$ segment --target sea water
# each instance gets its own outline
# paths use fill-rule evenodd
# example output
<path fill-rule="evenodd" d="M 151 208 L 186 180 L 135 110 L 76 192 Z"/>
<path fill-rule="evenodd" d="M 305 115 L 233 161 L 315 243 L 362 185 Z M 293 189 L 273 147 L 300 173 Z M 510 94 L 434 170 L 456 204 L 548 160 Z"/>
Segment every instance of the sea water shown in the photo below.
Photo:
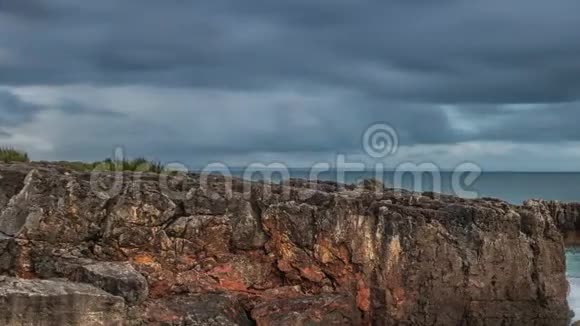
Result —
<path fill-rule="evenodd" d="M 574 244 L 570 244 L 566 249 L 567 274 L 567 278 L 569 283 L 569 288 L 568 301 L 570 308 L 575 314 L 574 321 L 580 320 L 580 243 L 576 242 Z"/>
<path fill-rule="evenodd" d="M 568 202 L 580 202 L 580 172 L 484 172 L 472 182 L 464 183 L 465 179 L 460 176 L 461 184 L 460 189 L 453 185 L 453 172 L 438 172 L 436 179 L 430 171 L 425 173 L 420 177 L 410 172 L 392 172 L 386 171 L 382 173 L 384 183 L 388 186 L 397 185 L 406 190 L 433 191 L 457 195 L 464 193 L 475 194 L 479 197 L 491 197 L 501 199 L 514 204 L 521 204 L 528 199 L 537 199 L 556 200 Z M 376 179 L 376 172 L 372 171 L 365 172 L 345 172 L 344 183 L 356 183 L 365 179 Z M 290 177 L 306 179 L 311 175 L 310 169 L 293 168 L 289 170 Z M 319 180 L 336 181 L 338 172 L 333 170 L 315 174 Z M 232 175 L 240 177 L 245 175 L 246 169 L 234 168 L 229 171 Z M 271 179 L 279 182 L 279 175 L 273 174 Z M 261 179 L 261 174 L 254 174 L 253 179 Z M 456 190 L 460 190 L 459 194 Z"/>

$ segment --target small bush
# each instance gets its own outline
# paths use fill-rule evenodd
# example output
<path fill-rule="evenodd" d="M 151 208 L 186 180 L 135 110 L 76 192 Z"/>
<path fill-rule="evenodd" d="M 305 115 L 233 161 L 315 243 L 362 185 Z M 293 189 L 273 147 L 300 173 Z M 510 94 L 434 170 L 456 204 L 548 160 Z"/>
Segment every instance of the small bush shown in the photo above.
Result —
<path fill-rule="evenodd" d="M 29 162 L 29 157 L 27 153 L 25 152 L 20 151 L 10 147 L 0 147 L 0 162 L 8 163 L 11 162 Z"/>

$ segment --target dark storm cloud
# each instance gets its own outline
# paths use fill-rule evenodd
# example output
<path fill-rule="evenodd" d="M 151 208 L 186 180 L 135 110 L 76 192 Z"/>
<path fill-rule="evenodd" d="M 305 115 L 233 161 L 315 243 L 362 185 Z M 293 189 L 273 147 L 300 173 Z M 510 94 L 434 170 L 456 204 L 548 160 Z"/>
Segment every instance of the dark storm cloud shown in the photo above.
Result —
<path fill-rule="evenodd" d="M 487 108 L 489 112 L 495 112 L 491 115 L 484 112 L 485 106 L 475 110 L 464 109 L 464 120 L 469 121 L 478 121 L 481 126 L 479 132 L 474 135 L 464 138 L 478 140 L 482 139 L 489 140 L 510 140 L 518 142 L 534 142 L 538 143 L 555 142 L 563 140 L 580 141 L 580 129 L 577 122 L 580 121 L 580 102 L 560 103 L 536 105 L 530 105 Z"/>
<path fill-rule="evenodd" d="M 0 80 L 7 84 L 94 82 L 106 84 L 129 83 L 196 86 L 218 88 L 262 88 L 285 84 L 346 87 L 373 96 L 412 101 L 456 103 L 552 102 L 574 99 L 580 95 L 580 21 L 575 14 L 580 11 L 580 3 L 574 0 L 540 1 L 445 1 L 432 4 L 426 1 L 387 1 L 363 3 L 351 1 L 289 1 L 283 2 L 219 0 L 205 3 L 176 1 L 99 1 L 45 0 L 25 1 L 5 0 L 0 46 L 16 56 L 15 62 L 3 65 Z"/>
<path fill-rule="evenodd" d="M 282 89 L 292 89 L 302 93 L 336 94 L 340 102 L 330 108 L 299 102 L 263 108 L 251 108 L 251 101 L 236 103 L 252 120 L 228 119 L 234 112 L 217 107 L 193 103 L 167 104 L 185 108 L 173 118 L 190 124 L 148 130 L 118 111 L 96 110 L 85 103 L 65 102 L 56 109 L 68 114 L 92 114 L 107 122 L 107 126 L 93 131 L 102 139 L 122 139 L 145 151 L 239 152 L 264 151 L 286 152 L 301 151 L 350 150 L 360 147 L 360 134 L 373 122 L 386 121 L 398 130 L 403 144 L 451 144 L 466 141 L 500 140 L 526 142 L 580 140 L 576 103 L 580 98 L 580 3 L 576 0 L 541 1 L 537 0 L 405 1 L 294 0 L 290 1 L 231 0 L 199 1 L 110 0 L 92 1 L 66 0 L 0 0 L 0 84 L 9 86 L 83 84 L 110 87 L 131 85 L 255 94 L 259 96 Z M 10 108 L 25 107 L 0 116 L 0 127 L 3 120 L 16 124 L 29 121 L 42 109 L 12 100 Z M 543 104 L 532 109 L 515 110 L 505 105 L 514 103 Z M 458 113 L 458 122 L 449 117 L 444 105 L 452 105 Z M 181 131 L 196 130 L 185 138 Z M 144 137 L 152 134 L 155 139 L 144 141 Z"/>
<path fill-rule="evenodd" d="M 22 101 L 19 97 L 9 92 L 0 90 L 0 126 L 14 126 L 31 121 L 37 113 L 43 109 L 36 105 Z"/>

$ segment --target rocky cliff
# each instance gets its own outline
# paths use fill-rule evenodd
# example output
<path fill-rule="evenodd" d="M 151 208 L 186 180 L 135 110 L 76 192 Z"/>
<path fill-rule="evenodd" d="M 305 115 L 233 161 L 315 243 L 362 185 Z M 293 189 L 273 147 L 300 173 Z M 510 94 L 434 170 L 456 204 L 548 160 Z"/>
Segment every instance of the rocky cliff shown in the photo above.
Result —
<path fill-rule="evenodd" d="M 524 203 L 525 206 L 533 206 L 540 210 L 543 214 L 552 216 L 557 226 L 563 233 L 574 232 L 580 230 L 580 203 L 568 203 L 556 201 L 548 201 L 539 199 L 537 200 L 529 200 Z"/>
<path fill-rule="evenodd" d="M 163 178 L 153 174 L 125 174 L 115 183 L 115 174 L 76 173 L 56 165 L 0 165 L 0 275 L 0 323 L 7 325 L 315 325 L 567 325 L 569 317 L 563 241 L 553 211 L 533 202 L 517 207 L 498 200 L 465 200 L 449 196 L 384 190 L 371 183 L 353 187 L 293 180 L 283 185 L 267 185 L 213 176 L 206 178 L 194 175 Z"/>

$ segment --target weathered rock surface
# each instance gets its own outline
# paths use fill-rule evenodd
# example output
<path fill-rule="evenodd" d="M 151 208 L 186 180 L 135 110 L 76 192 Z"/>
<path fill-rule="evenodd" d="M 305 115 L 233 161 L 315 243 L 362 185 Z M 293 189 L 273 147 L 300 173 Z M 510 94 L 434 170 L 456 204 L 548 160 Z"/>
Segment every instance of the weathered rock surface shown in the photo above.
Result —
<path fill-rule="evenodd" d="M 123 297 L 127 303 L 132 305 L 141 303 L 148 298 L 148 286 L 147 281 L 143 275 L 139 273 L 127 262 L 122 263 L 110 262 L 103 262 L 80 266 L 73 278 L 75 281 L 89 283 L 114 295 Z"/>
<path fill-rule="evenodd" d="M 125 306 L 122 298 L 116 297 L 89 285 L 55 280 L 29 280 L 0 277 L 0 324 L 5 325 L 64 325 L 97 326 L 122 325 L 125 319 Z"/>
<path fill-rule="evenodd" d="M 234 296 L 230 295 L 215 293 L 209 293 L 187 296 L 174 296 L 162 299 L 153 300 L 147 303 L 144 308 L 138 310 L 139 316 L 134 320 L 140 320 L 136 324 L 159 325 L 202 326 L 250 326 L 254 324 L 248 317 L 241 304 Z"/>
<path fill-rule="evenodd" d="M 559 229 L 564 232 L 574 232 L 580 230 L 580 203 L 568 203 L 556 201 L 534 200 L 529 200 L 524 203 L 525 206 L 534 207 L 540 210 L 545 214 L 553 216 L 554 221 Z"/>
<path fill-rule="evenodd" d="M 152 174 L 93 175 L 73 172 L 54 165 L 17 165 L 0 165 L 0 250 L 0 274 L 23 278 L 64 278 L 88 282 L 125 298 L 129 308 L 125 315 L 129 324 L 197 325 L 212 322 L 217 325 L 256 323 L 262 325 L 285 324 L 466 325 L 567 325 L 569 320 L 564 250 L 558 214 L 542 205 L 514 206 L 498 200 L 465 200 L 449 196 L 378 190 L 365 184 L 358 187 L 293 180 L 287 184 L 269 186 L 212 176 L 205 178 L 197 176 L 162 178 Z M 136 273 L 126 273 L 108 269 L 109 262 L 130 264 Z M 138 273 L 146 279 L 147 287 L 139 280 Z M 115 179 L 121 176 L 123 180 L 115 186 Z"/>
<path fill-rule="evenodd" d="M 275 300 L 263 303 L 255 307 L 252 311 L 252 318 L 256 321 L 258 325 L 273 325 L 282 326 L 305 325 L 359 325 L 361 322 L 361 311 L 357 309 L 355 300 L 352 296 L 346 295 L 328 295 L 322 295 L 303 298 Z"/>

